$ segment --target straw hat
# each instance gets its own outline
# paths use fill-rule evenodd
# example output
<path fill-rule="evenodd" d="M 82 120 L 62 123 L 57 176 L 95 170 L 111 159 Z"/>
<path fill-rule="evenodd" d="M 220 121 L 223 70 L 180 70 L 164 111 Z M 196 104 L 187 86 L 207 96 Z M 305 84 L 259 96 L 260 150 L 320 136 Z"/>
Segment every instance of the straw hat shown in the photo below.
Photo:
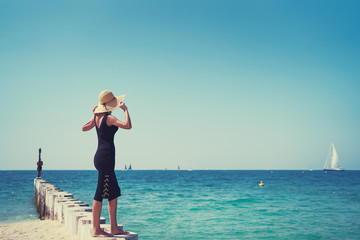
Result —
<path fill-rule="evenodd" d="M 109 112 L 114 110 L 119 107 L 121 102 L 123 102 L 125 95 L 117 96 L 115 97 L 113 93 L 111 91 L 105 90 L 99 94 L 99 102 L 98 106 L 95 110 L 94 113 L 98 113 Z"/>

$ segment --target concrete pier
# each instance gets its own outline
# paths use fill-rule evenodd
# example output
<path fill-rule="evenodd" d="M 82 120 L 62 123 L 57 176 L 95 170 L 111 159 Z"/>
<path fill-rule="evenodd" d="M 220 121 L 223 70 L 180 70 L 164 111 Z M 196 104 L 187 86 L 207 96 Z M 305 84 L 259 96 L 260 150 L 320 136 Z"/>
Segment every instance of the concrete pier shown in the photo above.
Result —
<path fill-rule="evenodd" d="M 81 240 L 87 240 L 91 239 L 98 240 L 102 239 L 113 240 L 138 240 L 138 234 L 132 232 L 126 235 L 118 235 L 111 237 L 95 238 L 91 236 L 92 226 L 92 210 L 88 204 L 73 198 L 73 194 L 65 192 L 54 185 L 40 178 L 34 178 L 34 201 L 38 211 L 42 220 L 47 219 L 57 221 L 60 223 L 65 224 L 66 228 L 72 233 L 78 235 Z M 105 218 L 101 216 L 100 222 L 102 227 L 105 231 L 109 232 L 110 225 L 105 224 Z M 119 229 L 124 227 L 119 225 Z"/>

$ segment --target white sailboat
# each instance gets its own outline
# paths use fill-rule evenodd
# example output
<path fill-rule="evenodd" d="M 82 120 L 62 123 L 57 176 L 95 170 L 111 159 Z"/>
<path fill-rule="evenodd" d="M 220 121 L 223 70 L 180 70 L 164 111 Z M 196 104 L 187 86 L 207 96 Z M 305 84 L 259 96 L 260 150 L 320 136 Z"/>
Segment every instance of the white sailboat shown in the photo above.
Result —
<path fill-rule="evenodd" d="M 329 145 L 331 146 L 330 147 L 329 151 L 324 167 L 324 171 L 343 171 L 345 170 L 340 167 L 338 155 L 335 148 L 334 144 L 333 143 Z"/>

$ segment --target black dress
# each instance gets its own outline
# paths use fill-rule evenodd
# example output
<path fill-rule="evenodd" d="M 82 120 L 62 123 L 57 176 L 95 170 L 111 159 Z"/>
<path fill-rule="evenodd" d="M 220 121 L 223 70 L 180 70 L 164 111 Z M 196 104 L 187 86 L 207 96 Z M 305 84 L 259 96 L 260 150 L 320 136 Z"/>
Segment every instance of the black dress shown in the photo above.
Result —
<path fill-rule="evenodd" d="M 115 155 L 114 136 L 118 129 L 118 127 L 114 126 L 109 127 L 106 123 L 107 118 L 109 114 L 106 114 L 102 119 L 99 129 L 95 123 L 98 139 L 98 147 L 94 159 L 94 164 L 98 172 L 98 182 L 94 200 L 101 201 L 106 197 L 110 201 L 122 195 L 116 178 L 114 170 L 115 166 Z M 96 120 L 96 115 L 93 119 Z"/>

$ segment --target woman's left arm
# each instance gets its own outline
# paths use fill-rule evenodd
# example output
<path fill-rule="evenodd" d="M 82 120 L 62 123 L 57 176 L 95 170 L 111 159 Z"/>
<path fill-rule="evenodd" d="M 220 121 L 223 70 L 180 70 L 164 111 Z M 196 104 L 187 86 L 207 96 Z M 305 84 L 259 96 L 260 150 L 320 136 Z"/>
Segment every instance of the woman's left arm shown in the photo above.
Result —
<path fill-rule="evenodd" d="M 127 108 L 125 104 L 123 103 L 121 103 L 120 107 L 124 112 L 125 118 L 125 122 L 123 122 L 119 120 L 115 117 L 111 115 L 107 118 L 107 123 L 110 127 L 112 125 L 125 129 L 131 129 L 132 127 L 132 126 L 129 113 Z"/>

